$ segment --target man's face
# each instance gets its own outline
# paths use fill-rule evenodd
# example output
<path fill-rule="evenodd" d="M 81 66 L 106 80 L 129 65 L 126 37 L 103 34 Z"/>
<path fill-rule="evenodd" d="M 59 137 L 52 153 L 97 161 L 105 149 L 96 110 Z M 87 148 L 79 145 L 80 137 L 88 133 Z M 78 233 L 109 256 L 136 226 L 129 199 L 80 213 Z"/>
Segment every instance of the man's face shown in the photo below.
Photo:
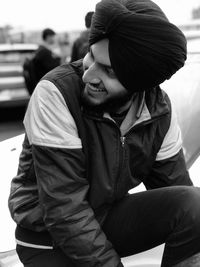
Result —
<path fill-rule="evenodd" d="M 114 106 L 118 105 L 119 107 L 130 99 L 130 94 L 123 86 L 119 81 L 116 76 L 111 66 L 111 63 L 109 58 L 108 45 L 108 39 L 104 39 L 94 44 L 90 48 L 90 52 L 84 57 L 83 64 L 84 73 L 82 79 L 85 84 L 85 88 L 83 94 L 83 99 L 88 105 L 93 106 L 98 106 L 104 108 L 113 104 Z"/>

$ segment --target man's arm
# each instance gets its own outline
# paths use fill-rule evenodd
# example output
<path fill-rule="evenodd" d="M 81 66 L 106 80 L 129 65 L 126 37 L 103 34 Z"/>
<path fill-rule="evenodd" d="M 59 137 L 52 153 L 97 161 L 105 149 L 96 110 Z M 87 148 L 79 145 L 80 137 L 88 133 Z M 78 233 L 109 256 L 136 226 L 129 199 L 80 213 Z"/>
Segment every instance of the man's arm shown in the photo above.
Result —
<path fill-rule="evenodd" d="M 87 200 L 89 185 L 85 175 L 85 155 L 83 154 L 81 141 L 77 133 L 77 128 L 62 96 L 56 87 L 51 82 L 43 80 L 39 83 L 33 94 L 27 110 L 24 122 L 29 141 L 32 145 L 34 164 L 37 179 L 40 202 L 44 211 L 44 221 L 48 230 L 52 236 L 55 244 L 61 248 L 67 256 L 71 259 L 75 266 L 92 267 L 97 266 L 108 267 L 123 266 L 118 255 L 112 247 L 111 243 L 107 239 L 95 217 L 94 213 Z"/>
<path fill-rule="evenodd" d="M 147 189 L 152 189 L 162 187 L 180 185 L 189 185 L 187 186 L 193 185 L 188 172 L 186 168 L 185 159 L 183 154 L 183 150 L 182 149 L 174 156 L 164 160 L 156 161 L 155 162 L 151 170 L 150 175 L 146 178 L 144 183 Z"/>
<path fill-rule="evenodd" d="M 167 133 L 164 139 L 161 147 L 158 153 L 149 175 L 145 180 L 144 183 L 147 189 L 159 188 L 160 187 L 179 185 L 192 185 L 192 182 L 190 178 L 186 167 L 185 158 L 183 153 L 182 144 L 181 132 L 178 124 L 177 119 L 176 113 L 174 107 L 172 106 L 171 122 Z"/>

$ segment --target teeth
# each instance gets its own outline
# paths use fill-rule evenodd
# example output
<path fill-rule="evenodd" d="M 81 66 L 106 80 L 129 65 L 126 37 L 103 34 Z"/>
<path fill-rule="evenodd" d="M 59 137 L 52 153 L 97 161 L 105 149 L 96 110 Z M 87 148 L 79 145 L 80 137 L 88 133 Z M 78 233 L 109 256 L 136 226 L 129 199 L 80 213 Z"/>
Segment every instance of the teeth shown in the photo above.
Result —
<path fill-rule="evenodd" d="M 100 89 L 90 84 L 89 87 L 93 90 L 97 92 L 104 92 L 105 90 L 104 89 Z"/>

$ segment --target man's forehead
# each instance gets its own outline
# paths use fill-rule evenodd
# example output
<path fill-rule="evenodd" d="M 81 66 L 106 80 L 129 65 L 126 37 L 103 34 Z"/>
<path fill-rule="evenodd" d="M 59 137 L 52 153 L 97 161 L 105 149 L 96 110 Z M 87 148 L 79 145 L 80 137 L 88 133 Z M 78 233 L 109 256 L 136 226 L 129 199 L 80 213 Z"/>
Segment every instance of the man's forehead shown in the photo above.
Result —
<path fill-rule="evenodd" d="M 104 39 L 91 45 L 90 50 L 91 54 L 95 61 L 103 65 L 110 66 L 111 66 L 111 62 L 110 62 L 108 46 L 109 45 L 109 41 L 108 39 Z"/>

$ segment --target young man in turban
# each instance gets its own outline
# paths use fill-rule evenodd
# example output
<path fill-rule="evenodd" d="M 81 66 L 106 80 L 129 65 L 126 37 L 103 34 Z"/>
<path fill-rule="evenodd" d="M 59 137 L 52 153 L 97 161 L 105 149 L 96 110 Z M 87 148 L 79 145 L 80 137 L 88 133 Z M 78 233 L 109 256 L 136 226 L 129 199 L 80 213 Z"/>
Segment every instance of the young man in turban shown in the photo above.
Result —
<path fill-rule="evenodd" d="M 90 49 L 84 60 L 62 65 L 49 73 L 39 82 L 31 98 L 24 120 L 26 133 L 19 165 L 18 175 L 13 179 L 9 201 L 9 207 L 13 218 L 17 224 L 16 232 L 17 252 L 25 267 L 38 266 L 59 267 L 63 266 L 92 267 L 122 267 L 121 257 L 128 256 L 151 248 L 165 242 L 165 248 L 162 261 L 162 267 L 183 266 L 200 266 L 200 208 L 200 190 L 192 186 L 186 167 L 182 147 L 181 135 L 173 108 L 167 95 L 158 85 L 168 79 L 183 66 L 186 58 L 186 40 L 178 28 L 170 23 L 159 7 L 149 0 L 102 0 L 96 7 L 93 19 L 89 43 Z M 148 191 L 128 195 L 129 190 L 143 182 Z"/>

